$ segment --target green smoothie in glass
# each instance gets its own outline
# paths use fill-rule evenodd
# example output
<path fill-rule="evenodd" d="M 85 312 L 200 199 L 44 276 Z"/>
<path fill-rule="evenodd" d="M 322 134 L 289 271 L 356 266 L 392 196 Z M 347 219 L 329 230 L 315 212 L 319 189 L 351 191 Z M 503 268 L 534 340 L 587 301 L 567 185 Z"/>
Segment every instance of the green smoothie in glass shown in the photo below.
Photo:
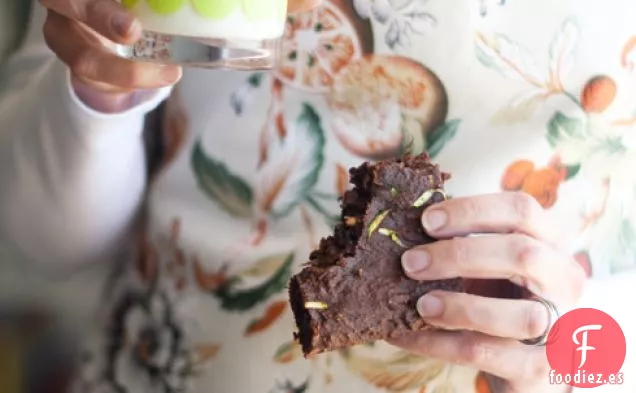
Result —
<path fill-rule="evenodd" d="M 145 32 L 143 38 L 133 46 L 120 48 L 120 53 L 127 57 L 143 61 L 156 61 L 197 67 L 239 69 L 251 70 L 273 68 L 276 58 L 277 43 L 284 31 L 287 5 L 287 0 L 122 0 L 122 4 L 140 20 Z"/>

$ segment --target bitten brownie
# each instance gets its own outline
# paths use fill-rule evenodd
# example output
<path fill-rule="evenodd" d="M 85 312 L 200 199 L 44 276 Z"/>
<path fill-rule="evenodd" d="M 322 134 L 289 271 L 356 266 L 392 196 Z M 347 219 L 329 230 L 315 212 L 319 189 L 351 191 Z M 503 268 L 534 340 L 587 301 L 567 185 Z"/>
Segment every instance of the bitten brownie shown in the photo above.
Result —
<path fill-rule="evenodd" d="M 382 339 L 398 337 L 409 332 L 425 330 L 429 327 L 416 311 L 417 299 L 433 289 L 463 291 L 462 279 L 420 282 L 406 278 L 401 266 L 401 256 L 405 250 L 414 246 L 436 241 L 424 232 L 420 221 L 424 208 L 447 199 L 442 187 L 450 175 L 440 172 L 439 167 L 430 161 L 426 153 L 415 156 L 407 155 L 400 159 L 387 160 L 374 164 L 365 163 L 358 167 L 350 169 L 350 180 L 354 188 L 346 192 L 341 201 L 341 221 L 336 227 L 333 235 L 322 240 L 318 249 L 312 252 L 305 268 L 291 279 L 289 290 L 290 302 L 298 329 L 296 336 L 306 357 L 317 354 Z"/>

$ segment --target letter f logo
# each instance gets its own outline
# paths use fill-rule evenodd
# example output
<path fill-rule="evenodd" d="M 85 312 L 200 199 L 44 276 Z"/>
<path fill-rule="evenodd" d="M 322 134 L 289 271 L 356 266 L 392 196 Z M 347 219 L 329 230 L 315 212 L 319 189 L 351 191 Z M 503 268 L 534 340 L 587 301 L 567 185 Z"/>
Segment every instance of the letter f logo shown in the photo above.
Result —
<path fill-rule="evenodd" d="M 581 362 L 578 368 L 580 368 L 586 363 L 587 352 L 591 350 L 595 350 L 595 348 L 587 345 L 588 343 L 588 331 L 593 330 L 601 330 L 602 325 L 586 325 L 579 328 L 575 330 L 572 336 L 572 341 L 576 344 L 581 346 L 577 348 L 577 351 L 582 351 Z M 578 340 L 577 335 L 582 332 L 582 339 L 580 343 Z"/>

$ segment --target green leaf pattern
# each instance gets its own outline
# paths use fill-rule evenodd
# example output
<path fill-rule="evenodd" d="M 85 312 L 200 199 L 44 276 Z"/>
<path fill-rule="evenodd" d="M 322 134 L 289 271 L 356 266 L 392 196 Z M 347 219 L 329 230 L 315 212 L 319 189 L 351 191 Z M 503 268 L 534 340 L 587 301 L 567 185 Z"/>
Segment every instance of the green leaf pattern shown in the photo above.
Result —
<path fill-rule="evenodd" d="M 556 148 L 561 144 L 574 140 L 575 141 L 585 141 L 589 135 L 587 131 L 585 122 L 579 119 L 569 117 L 560 112 L 556 112 L 554 116 L 550 120 L 548 124 L 548 132 L 547 139 L 552 148 Z"/>
<path fill-rule="evenodd" d="M 255 209 L 263 215 L 276 219 L 283 218 L 308 197 L 318 180 L 324 161 L 324 153 L 325 139 L 320 120 L 314 109 L 305 103 L 295 123 L 290 127 L 288 135 L 282 139 L 273 139 L 270 144 L 270 159 L 259 169 L 255 186 L 251 186 L 238 175 L 229 170 L 224 164 L 206 154 L 200 141 L 196 142 L 192 151 L 191 163 L 199 188 L 220 207 L 233 217 L 240 218 L 253 218 Z"/>
<path fill-rule="evenodd" d="M 448 142 L 454 138 L 461 122 L 459 119 L 454 119 L 449 121 L 446 123 L 435 129 L 429 134 L 427 136 L 427 151 L 431 158 L 435 158 L 442 150 Z"/>
<path fill-rule="evenodd" d="M 221 307 L 227 311 L 246 311 L 266 301 L 273 296 L 279 293 L 285 289 L 290 278 L 291 278 L 292 266 L 294 259 L 294 253 L 290 253 L 280 268 L 270 277 L 266 281 L 255 287 L 247 289 L 237 289 L 243 281 L 238 278 L 232 279 L 212 294 L 221 301 Z"/>
<path fill-rule="evenodd" d="M 537 56 L 512 37 L 500 33 L 489 37 L 478 34 L 474 48 L 478 61 L 485 67 L 515 81 L 511 86 L 524 88 L 507 108 L 495 112 L 491 124 L 500 132 L 506 125 L 531 119 L 553 95 L 561 95 L 573 109 L 556 111 L 538 131 L 545 136 L 546 145 L 559 156 L 559 169 L 565 170 L 565 180 L 583 176 L 594 181 L 609 179 L 609 183 L 632 191 L 630 196 L 610 194 L 607 210 L 587 234 L 594 242 L 603 239 L 602 252 L 611 256 L 613 273 L 634 267 L 636 259 L 636 220 L 623 209 L 636 204 L 636 189 L 633 185 L 633 169 L 636 163 L 625 136 L 619 130 L 585 113 L 577 94 L 567 92 L 564 82 L 571 82 L 569 75 L 576 64 L 576 47 L 581 36 L 575 19 L 566 19 L 546 48 L 547 56 Z M 327 158 L 325 151 L 330 113 L 316 110 L 329 105 L 287 102 L 284 108 L 301 107 L 297 118 L 282 112 L 286 132 L 272 137 L 267 147 L 267 159 L 249 177 L 206 151 L 203 140 L 196 140 L 190 153 L 190 166 L 199 191 L 213 204 L 232 218 L 261 223 L 270 220 L 283 220 L 298 210 L 307 207 L 323 218 L 329 227 L 339 220 L 336 197 L 326 196 L 334 191 L 317 189 Z M 384 344 L 379 342 L 341 351 L 338 366 L 367 381 L 369 387 L 395 392 L 424 387 L 421 392 L 452 393 L 461 391 L 447 379 L 449 367 L 442 362 L 404 354 L 391 359 L 381 358 L 373 351 Z M 245 314 L 284 292 L 294 269 L 296 252 L 287 252 L 256 261 L 243 269 L 227 268 L 232 274 L 219 273 L 219 285 L 204 290 L 226 313 Z M 265 17 L 278 18 L 282 13 L 267 15 L 277 0 L 124 0 L 123 5 L 132 8 L 144 2 L 160 13 L 169 14 L 187 6 L 210 18 L 222 18 L 239 9 L 254 21 Z M 449 147 L 467 118 L 440 119 L 438 126 L 423 132 L 419 118 L 403 123 L 411 127 L 403 131 L 403 149 L 414 148 L 416 154 L 425 149 L 433 159 Z M 280 374 L 282 381 L 260 387 L 271 392 L 304 393 L 318 379 L 305 379 L 307 375 L 294 375 L 293 382 Z M 268 84 L 268 73 L 250 75 L 245 87 L 233 100 L 237 114 L 246 111 L 241 99 Z M 276 350 L 274 358 L 282 363 L 302 358 L 294 344 L 288 342 Z M 360 10 L 364 3 L 376 3 L 376 17 L 381 16 L 379 4 L 392 1 L 354 1 Z M 321 363 L 310 372 L 324 372 Z M 542 65 L 537 60 L 547 59 Z"/>
<path fill-rule="evenodd" d="M 569 91 L 572 80 L 571 75 L 576 65 L 577 49 L 583 35 L 577 17 L 567 17 L 562 22 L 549 43 L 547 68 L 538 67 L 537 56 L 526 49 L 522 44 L 503 34 L 490 34 L 476 33 L 475 50 L 477 60 L 487 68 L 498 72 L 506 78 L 522 82 L 527 86 L 510 104 L 496 111 L 491 119 L 491 124 L 497 128 L 527 121 L 538 115 L 540 108 L 552 98 L 557 96 L 570 102 L 551 116 L 546 125 L 546 141 L 557 157 L 565 180 L 581 177 L 597 187 L 599 195 L 592 194 L 580 202 L 585 205 L 588 200 L 602 199 L 602 207 L 583 208 L 582 215 L 585 241 L 602 249 L 603 258 L 608 260 L 613 273 L 636 265 L 636 251 L 633 218 L 626 219 L 627 212 L 636 202 L 636 192 L 626 191 L 634 181 L 633 172 L 636 162 L 630 151 L 633 127 L 612 121 L 613 114 L 599 113 L 610 107 L 615 99 L 621 99 L 611 91 L 612 87 L 591 85 L 595 75 L 587 75 L 588 82 L 574 87 L 574 92 Z M 619 79 L 617 75 L 608 74 L 604 77 L 610 84 Z M 594 105 L 594 100 L 605 99 L 602 109 Z"/>
<path fill-rule="evenodd" d="M 621 163 L 628 151 L 627 147 L 623 141 L 623 136 L 615 133 L 611 126 L 592 122 L 585 118 L 577 118 L 567 116 L 561 112 L 556 112 L 548 123 L 546 139 L 554 150 L 559 151 L 564 164 L 568 166 L 575 166 L 580 165 L 581 169 L 589 169 L 595 178 L 612 177 L 614 173 L 621 172 L 615 168 L 621 168 Z"/>
<path fill-rule="evenodd" d="M 569 180 L 575 177 L 579 172 L 581 168 L 581 164 L 575 164 L 573 165 L 565 166 L 566 174 L 565 180 Z"/>
<path fill-rule="evenodd" d="M 270 158 L 260 169 L 258 173 L 258 183 L 256 187 L 256 199 L 258 203 L 262 203 L 269 199 L 273 199 L 270 210 L 263 212 L 270 214 L 274 218 L 281 218 L 287 215 L 301 202 L 307 197 L 317 182 L 324 162 L 324 153 L 325 139 L 320 120 L 315 110 L 309 104 L 304 104 L 300 114 L 294 123 L 290 125 L 287 136 L 281 140 L 275 138 L 270 142 L 269 151 Z M 281 181 L 280 191 L 273 190 Z"/>
<path fill-rule="evenodd" d="M 232 216 L 238 218 L 251 218 L 253 211 L 252 207 L 253 201 L 253 193 L 251 187 L 239 176 L 233 173 L 222 163 L 206 155 L 199 140 L 194 145 L 191 157 L 191 165 L 199 187 L 206 195 L 220 206 L 225 211 Z"/>

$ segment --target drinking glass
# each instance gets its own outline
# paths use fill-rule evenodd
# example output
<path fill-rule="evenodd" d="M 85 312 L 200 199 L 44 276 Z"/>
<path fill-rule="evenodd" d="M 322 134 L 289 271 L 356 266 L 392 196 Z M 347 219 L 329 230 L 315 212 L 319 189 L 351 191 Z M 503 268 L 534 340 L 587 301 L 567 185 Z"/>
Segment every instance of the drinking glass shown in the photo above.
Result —
<path fill-rule="evenodd" d="M 285 28 L 287 0 L 121 0 L 122 4 L 141 22 L 144 31 L 141 39 L 131 46 L 118 46 L 118 54 L 134 60 L 176 64 L 188 67 L 198 67 L 215 69 L 258 70 L 270 69 L 275 66 L 279 50 L 278 45 Z"/>

